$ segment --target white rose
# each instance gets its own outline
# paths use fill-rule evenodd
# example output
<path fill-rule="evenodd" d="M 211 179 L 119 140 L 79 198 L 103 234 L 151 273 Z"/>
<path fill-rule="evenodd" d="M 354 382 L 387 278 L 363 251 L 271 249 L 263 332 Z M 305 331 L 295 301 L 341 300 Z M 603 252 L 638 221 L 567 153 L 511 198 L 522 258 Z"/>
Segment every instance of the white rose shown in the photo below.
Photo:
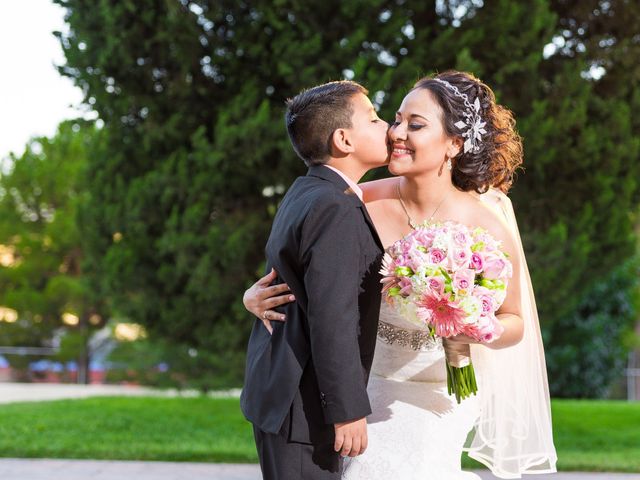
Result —
<path fill-rule="evenodd" d="M 468 316 L 463 320 L 465 324 L 472 324 L 476 323 L 478 318 L 482 312 L 482 305 L 481 301 L 477 298 L 473 296 L 466 296 L 459 302 L 459 306 Z"/>

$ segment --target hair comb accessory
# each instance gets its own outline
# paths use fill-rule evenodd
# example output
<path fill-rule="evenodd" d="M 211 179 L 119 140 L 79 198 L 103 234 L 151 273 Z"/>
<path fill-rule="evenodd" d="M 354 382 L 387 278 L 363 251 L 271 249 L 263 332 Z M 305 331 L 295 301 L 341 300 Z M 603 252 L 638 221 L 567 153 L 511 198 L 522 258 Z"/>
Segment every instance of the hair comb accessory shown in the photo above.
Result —
<path fill-rule="evenodd" d="M 454 124 L 458 128 L 462 131 L 461 135 L 465 140 L 463 149 L 464 153 L 470 152 L 477 153 L 480 151 L 480 146 L 482 142 L 482 135 L 487 133 L 485 129 L 486 122 L 483 122 L 480 113 L 480 103 L 477 96 L 473 104 L 469 101 L 469 97 L 465 94 L 461 92 L 458 88 L 447 81 L 435 77 L 434 80 L 442 84 L 447 88 L 452 91 L 454 95 L 462 99 L 467 110 L 463 112 L 464 120 L 460 120 Z"/>

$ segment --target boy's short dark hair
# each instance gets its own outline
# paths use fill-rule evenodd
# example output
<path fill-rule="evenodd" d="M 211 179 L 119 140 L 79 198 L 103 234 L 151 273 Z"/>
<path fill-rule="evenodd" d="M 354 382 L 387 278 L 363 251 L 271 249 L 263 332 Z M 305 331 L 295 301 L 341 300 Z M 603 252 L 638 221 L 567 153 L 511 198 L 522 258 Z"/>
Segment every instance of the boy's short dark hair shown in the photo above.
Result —
<path fill-rule="evenodd" d="M 287 108 L 285 119 L 289 137 L 295 151 L 307 166 L 325 164 L 328 160 L 331 153 L 331 137 L 334 131 L 340 128 L 352 128 L 352 122 L 353 108 L 351 100 L 353 96 L 359 93 L 368 94 L 367 90 L 359 84 L 351 81 L 344 80 L 326 83 L 303 91 L 291 99 L 287 100 Z"/>

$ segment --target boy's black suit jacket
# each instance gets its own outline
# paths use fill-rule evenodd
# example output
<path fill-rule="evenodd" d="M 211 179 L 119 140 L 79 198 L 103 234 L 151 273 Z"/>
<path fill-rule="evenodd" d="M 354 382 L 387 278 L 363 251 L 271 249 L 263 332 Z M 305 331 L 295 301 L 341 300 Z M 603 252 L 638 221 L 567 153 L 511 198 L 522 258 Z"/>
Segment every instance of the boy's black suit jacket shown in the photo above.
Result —
<path fill-rule="evenodd" d="M 383 248 L 364 205 L 337 173 L 324 166 L 312 166 L 305 177 L 299 177 L 288 190 L 277 212 L 266 247 L 267 271 L 274 267 L 278 273 L 277 283 L 286 282 L 297 300 L 279 309 L 286 314 L 286 322 L 273 322 L 273 335 L 269 334 L 260 319 L 256 319 L 249 341 L 244 386 L 241 397 L 241 408 L 247 419 L 265 433 L 279 433 L 284 427 L 290 441 L 316 444 L 333 443 L 335 423 L 361 418 L 371 413 L 366 386 L 373 358 L 380 305 L 380 266 Z"/>

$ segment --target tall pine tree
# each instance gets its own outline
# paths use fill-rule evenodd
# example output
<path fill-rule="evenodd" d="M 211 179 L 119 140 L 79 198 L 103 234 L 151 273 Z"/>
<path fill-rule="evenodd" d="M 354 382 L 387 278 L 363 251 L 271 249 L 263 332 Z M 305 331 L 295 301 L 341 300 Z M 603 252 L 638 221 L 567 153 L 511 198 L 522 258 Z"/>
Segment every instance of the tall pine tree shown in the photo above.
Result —
<path fill-rule="evenodd" d="M 632 210 L 637 204 L 638 123 L 630 114 L 639 101 L 633 89 L 621 89 L 638 70 L 625 67 L 625 50 L 638 43 L 619 12 L 608 16 L 618 27 L 617 43 L 599 42 L 606 31 L 593 11 L 599 5 L 619 2 L 592 2 L 576 11 L 569 1 L 535 0 L 531 2 L 461 0 L 416 2 L 377 1 L 246 2 L 210 1 L 109 1 L 55 0 L 67 8 L 70 31 L 60 36 L 68 62 L 60 69 L 86 91 L 86 101 L 96 109 L 108 132 L 108 149 L 91 160 L 91 197 L 83 227 L 92 247 L 88 265 L 116 310 L 147 325 L 154 333 L 198 347 L 217 382 L 239 380 L 249 321 L 240 304 L 241 291 L 259 274 L 269 224 L 284 189 L 305 169 L 289 148 L 282 120 L 285 99 L 305 87 L 346 76 L 366 84 L 385 118 L 391 118 L 406 91 L 422 74 L 454 68 L 473 71 L 495 89 L 499 101 L 514 111 L 525 142 L 526 172 L 520 176 L 512 193 L 532 269 L 543 325 L 552 352 L 566 342 L 553 328 L 576 313 L 594 285 L 633 254 Z M 598 81 L 586 74 L 594 64 L 606 67 L 607 74 Z M 624 16 L 638 18 L 637 6 L 622 1 Z M 563 37 L 562 46 L 551 56 L 549 43 Z"/>

